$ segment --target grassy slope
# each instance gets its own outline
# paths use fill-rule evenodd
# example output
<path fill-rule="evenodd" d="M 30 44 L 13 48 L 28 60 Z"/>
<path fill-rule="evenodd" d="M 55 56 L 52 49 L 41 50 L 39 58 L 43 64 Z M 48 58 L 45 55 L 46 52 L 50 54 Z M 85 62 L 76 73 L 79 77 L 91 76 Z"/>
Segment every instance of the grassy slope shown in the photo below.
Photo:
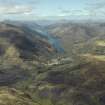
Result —
<path fill-rule="evenodd" d="M 0 74 L 4 75 L 4 77 L 8 77 L 8 75 L 6 74 L 12 73 L 11 78 L 9 77 L 10 81 L 13 77 L 18 75 L 13 72 L 18 73 L 19 76 L 22 74 L 22 78 L 25 75 L 29 78 L 21 79 L 24 81 L 20 81 L 20 78 L 21 77 L 17 77 L 15 78 L 19 78 L 19 81 L 18 81 L 8 85 L 9 89 L 5 88 L 1 88 L 0 91 L 0 99 L 1 104 L 8 105 L 8 104 L 12 105 L 35 105 L 86 105 L 104 105 L 105 103 L 105 61 L 103 55 L 104 57 L 104 40 L 100 39 L 95 39 L 85 43 L 77 43 L 75 47 L 76 47 L 74 51 L 79 56 L 75 56 L 75 59 L 73 63 L 66 63 L 56 65 L 48 66 L 35 65 L 31 62 L 24 62 L 19 56 L 20 53 L 17 51 L 16 47 L 12 46 L 7 49 L 6 46 L 10 44 L 8 41 L 2 41 L 6 43 L 2 45 L 6 47 L 6 53 L 2 56 L 1 67 Z M 68 43 L 64 43 L 67 44 L 68 49 L 70 45 Z M 74 38 L 73 40 L 73 44 L 75 42 Z M 11 56 L 15 56 L 15 60 L 13 57 Z M 9 81 L 5 81 L 6 84 Z M 8 66 L 3 66 L 6 64 Z M 74 45 L 70 47 L 70 48 L 74 46 Z M 16 90 L 12 89 L 15 88 Z M 2 50 L 1 53 L 2 55 Z M 24 72 L 25 71 L 26 75 Z M 3 101 L 6 100 L 8 101 Z"/>
<path fill-rule="evenodd" d="M 0 105 L 39 105 L 39 104 L 31 100 L 33 99 L 29 98 L 31 97 L 26 94 L 22 92 L 12 88 L 13 89 L 5 88 L 7 87 L 4 87 L 0 88 Z"/>
<path fill-rule="evenodd" d="M 60 37 L 64 45 L 64 47 L 69 54 L 67 55 L 74 56 L 75 59 L 73 63 L 66 64 L 54 66 L 49 68 L 47 68 L 46 72 L 42 72 L 38 74 L 40 76 L 37 76 L 37 81 L 40 81 L 38 87 L 37 85 L 38 93 L 36 94 L 41 94 L 41 97 L 46 97 L 52 100 L 53 105 L 79 105 L 77 104 L 84 105 L 104 105 L 105 103 L 105 84 L 104 86 L 105 78 L 105 52 L 104 33 L 104 26 L 92 26 L 90 30 L 89 26 L 84 27 L 78 26 L 74 27 L 70 26 L 63 26 L 65 25 L 59 26 L 59 25 L 49 29 L 50 32 L 54 34 L 58 37 Z M 44 96 L 42 95 L 45 94 Z"/>
<path fill-rule="evenodd" d="M 46 41 L 38 37 L 33 37 L 33 36 L 29 31 L 32 31 L 30 30 L 27 31 L 23 28 L 25 27 L 18 27 L 12 26 L 8 24 L 2 23 L 0 23 L 0 105 L 41 105 L 37 103 L 34 103 L 31 99 L 30 100 L 31 96 L 28 97 L 28 94 L 24 95 L 22 95 L 26 93 L 21 92 L 21 88 L 19 94 L 18 91 L 11 90 L 11 87 L 17 87 L 17 86 L 21 87 L 21 84 L 25 82 L 26 82 L 27 86 L 30 85 L 28 81 L 31 80 L 33 83 L 33 77 L 35 81 L 35 79 L 33 76 L 34 73 L 36 77 L 37 67 L 37 63 L 46 62 L 48 58 L 54 54 L 55 54 L 55 51 L 53 47 Z M 2 86 L 6 86 L 8 88 L 2 88 Z M 20 85 L 16 85 L 19 81 Z M 25 87 L 25 84 L 22 85 Z M 34 35 L 37 33 L 33 33 Z M 27 91 L 26 89 L 25 92 Z M 46 105 L 45 103 L 44 105 Z"/>

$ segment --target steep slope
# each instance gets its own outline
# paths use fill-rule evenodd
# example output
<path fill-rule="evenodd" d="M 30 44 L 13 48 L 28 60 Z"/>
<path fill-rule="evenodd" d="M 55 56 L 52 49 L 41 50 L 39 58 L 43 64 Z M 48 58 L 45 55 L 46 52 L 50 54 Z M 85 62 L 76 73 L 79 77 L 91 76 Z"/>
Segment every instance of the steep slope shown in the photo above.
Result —
<path fill-rule="evenodd" d="M 48 38 L 44 37 L 41 37 L 40 33 L 32 30 L 25 25 L 18 25 L 10 24 L 4 22 L 0 23 L 0 104 L 5 105 L 46 105 L 46 102 L 45 104 L 36 99 L 35 100 L 36 96 L 32 99 L 37 102 L 34 103 L 31 98 L 31 96 L 33 96 L 30 89 L 28 92 L 32 94 L 29 95 L 22 92 L 21 91 L 23 87 L 31 86 L 31 84 L 28 84 L 34 82 L 36 79 L 37 73 L 39 68 L 43 68 L 44 71 L 46 67 L 44 67 L 43 63 L 45 63 L 49 60 L 55 56 L 59 53 L 58 49 L 53 46 L 53 44 L 49 43 L 49 42 Z M 19 91 L 12 89 L 11 88 L 11 87 L 15 88 L 17 87 L 21 90 Z M 26 92 L 27 92 L 27 90 L 28 89 L 22 90 Z M 6 86 L 6 88 L 2 88 L 2 86 Z M 50 105 L 50 101 L 48 99 L 49 103 Z M 7 88 L 8 86 L 9 88 L 9 89 Z M 20 86 L 23 85 L 22 87 Z"/>
<path fill-rule="evenodd" d="M 58 50 L 58 49 L 53 46 L 53 44 L 50 44 L 48 40 L 47 41 L 46 37 L 40 37 L 40 33 L 35 31 L 33 31 L 29 28 L 28 28 L 27 24 L 26 26 L 22 25 L 21 26 L 17 26 L 10 24 L 5 23 L 1 23 L 0 26 L 0 36 L 1 40 L 5 40 L 4 41 L 4 45 L 5 44 L 6 41 L 7 45 L 5 45 L 7 47 L 8 44 L 13 46 L 17 48 L 16 49 L 20 52 L 18 53 L 22 53 L 19 55 L 24 58 L 24 57 L 28 57 L 26 58 L 30 57 L 33 58 L 33 56 L 46 56 L 46 57 L 52 54 Z M 3 49 L 2 48 L 1 51 L 2 52 Z M 0 43 L 2 44 L 3 41 Z M 3 48 L 4 46 L 3 47 L 1 46 Z"/>
<path fill-rule="evenodd" d="M 57 50 L 57 51 L 61 53 L 62 52 L 64 52 L 63 48 L 61 47 L 59 39 L 58 39 L 49 33 L 48 32 L 45 28 L 37 24 L 33 21 L 22 21 L 24 22 L 16 21 L 5 21 L 6 23 L 16 25 L 14 26 L 18 26 L 21 27 L 19 26 L 24 27 L 30 29 L 32 32 L 37 33 L 39 33 L 35 35 L 39 35 L 37 36 L 45 39 Z"/>
<path fill-rule="evenodd" d="M 27 27 L 20 25 L 22 26 L 17 26 L 12 24 L 8 24 L 3 22 L 1 23 L 0 24 L 0 85 L 4 86 L 5 85 L 11 85 L 14 83 L 15 83 L 20 80 L 26 80 L 27 78 L 31 78 L 32 72 L 31 74 L 32 69 L 35 73 L 36 71 L 36 65 L 39 64 L 47 62 L 47 60 L 50 60 L 53 56 L 57 55 L 58 52 L 56 48 L 51 44 L 50 44 L 48 40 L 42 37 L 38 37 L 40 36 L 40 33 L 33 31 Z"/>

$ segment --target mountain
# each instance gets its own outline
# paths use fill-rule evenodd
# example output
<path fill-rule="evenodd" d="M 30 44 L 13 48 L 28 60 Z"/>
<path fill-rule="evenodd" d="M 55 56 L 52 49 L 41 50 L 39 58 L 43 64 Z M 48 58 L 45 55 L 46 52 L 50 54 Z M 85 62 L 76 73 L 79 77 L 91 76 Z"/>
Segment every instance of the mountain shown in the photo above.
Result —
<path fill-rule="evenodd" d="M 38 75 L 37 74 L 39 68 L 43 68 L 43 71 L 46 67 L 45 64 L 52 59 L 62 52 L 60 52 L 61 46 L 54 46 L 54 42 L 55 44 L 55 45 L 60 42 L 57 42 L 56 38 L 51 36 L 51 39 L 50 36 L 48 33 L 42 32 L 39 25 L 31 26 L 27 23 L 9 22 L 1 22 L 0 25 L 0 104 L 5 105 L 10 105 L 8 104 L 15 105 L 19 105 L 17 104 L 26 105 L 40 105 L 40 104 L 36 98 L 34 102 L 31 94 L 30 96 L 29 93 L 25 93 L 26 91 L 25 92 L 26 88 L 22 93 L 22 88 L 27 86 L 28 85 L 30 86 L 28 81 L 30 80 L 32 83 Z M 53 40 L 52 44 L 51 42 L 50 44 L 50 40 Z M 32 29 L 33 26 L 35 29 Z M 20 86 L 23 85 L 22 87 Z"/>
<path fill-rule="evenodd" d="M 27 22 L 27 23 L 4 22 L 0 24 L 0 104 L 5 105 L 45 105 L 105 105 L 105 37 L 104 33 L 105 23 L 66 23 L 58 24 L 51 26 L 44 27 L 45 31 L 48 30 L 51 34 L 49 35 L 56 35 L 50 37 L 40 26 L 32 23 Z M 65 51 L 63 54 L 49 40 L 50 38 L 57 39 L 54 43 L 58 40 L 62 41 L 61 45 L 62 44 Z"/>
<path fill-rule="evenodd" d="M 103 23 L 84 23 L 75 23 L 69 24 L 71 23 L 65 24 L 60 24 L 46 27 L 48 30 L 62 41 L 62 44 L 67 52 L 67 58 L 71 58 L 73 56 L 74 61 L 69 62 L 65 62 L 62 64 L 55 65 L 47 68 L 45 71 L 41 70 L 38 72 L 38 76 L 36 77 L 36 81 L 38 81 L 34 84 L 33 82 L 33 87 L 36 84 L 37 90 L 35 91 L 41 101 L 41 99 L 45 101 L 50 100 L 50 102 L 54 105 L 104 105 L 105 103 L 105 75 L 105 28 L 105 24 Z M 49 104 L 47 103 L 47 105 L 51 105 Z"/>
<path fill-rule="evenodd" d="M 49 60 L 56 56 L 59 52 L 58 51 L 60 48 L 53 46 L 53 44 L 49 43 L 48 37 L 47 39 L 46 36 L 42 36 L 43 33 L 40 34 L 40 32 L 32 30 L 32 29 L 27 27 L 29 27 L 27 24 L 27 26 L 21 23 L 17 24 L 15 23 L 11 24 L 6 22 L 1 22 L 0 25 L 0 85 L 2 86 L 6 85 L 10 85 L 17 82 L 17 81 L 21 80 L 25 80 L 25 79 L 30 77 L 30 75 L 31 75 L 27 69 L 31 69 L 31 70 L 35 68 L 37 64 L 43 63 L 43 64 L 47 62 Z"/>
<path fill-rule="evenodd" d="M 78 46 L 78 44 L 83 44 L 92 40 L 92 39 L 99 38 L 105 38 L 105 25 L 104 23 L 94 22 L 82 22 L 84 23 L 79 22 L 81 23 L 77 22 L 79 23 L 73 22 L 75 23 L 71 22 L 67 22 L 69 23 L 58 23 L 51 25 L 47 26 L 46 28 L 48 29 L 49 33 L 53 34 L 54 35 L 59 38 L 60 38 L 61 42 L 62 40 L 62 45 L 69 54 L 72 54 L 73 53 L 73 49 L 77 47 L 75 46 Z"/>
<path fill-rule="evenodd" d="M 61 47 L 59 39 L 58 39 L 49 33 L 48 32 L 44 27 L 37 24 L 35 23 L 37 22 L 31 21 L 22 21 L 24 22 L 18 21 L 5 21 L 8 25 L 8 23 L 11 24 L 12 24 L 16 26 L 19 26 L 28 28 L 36 33 L 39 33 L 35 35 L 37 35 L 42 38 L 46 39 L 58 52 L 64 52 L 64 49 Z"/>

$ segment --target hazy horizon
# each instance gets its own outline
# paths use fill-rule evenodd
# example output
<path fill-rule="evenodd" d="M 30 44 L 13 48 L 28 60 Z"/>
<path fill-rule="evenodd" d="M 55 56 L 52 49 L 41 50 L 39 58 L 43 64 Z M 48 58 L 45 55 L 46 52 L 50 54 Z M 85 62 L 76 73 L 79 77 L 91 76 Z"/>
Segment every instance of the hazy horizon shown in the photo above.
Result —
<path fill-rule="evenodd" d="M 75 20 L 104 20 L 105 16 L 105 1 L 103 0 L 98 1 L 94 0 L 52 0 L 21 0 L 15 1 L 17 0 L 0 0 L 0 16 L 1 14 L 0 20 L 33 20 L 58 20 L 62 19 Z"/>

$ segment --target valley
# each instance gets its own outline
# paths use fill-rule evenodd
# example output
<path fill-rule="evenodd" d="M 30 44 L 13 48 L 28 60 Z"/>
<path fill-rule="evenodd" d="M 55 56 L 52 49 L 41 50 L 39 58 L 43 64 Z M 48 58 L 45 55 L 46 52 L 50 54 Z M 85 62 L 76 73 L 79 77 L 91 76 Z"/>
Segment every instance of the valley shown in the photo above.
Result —
<path fill-rule="evenodd" d="M 90 25 L 86 23 L 67 23 L 52 25 L 53 24 L 44 27 L 44 30 L 38 25 L 30 23 L 12 22 L 6 22 L 8 21 L 0 23 L 0 105 L 104 105 L 105 103 L 105 44 L 105 40 L 104 31 L 105 25 L 100 23 L 91 23 Z M 34 28 L 31 28 L 31 24 L 32 26 Z"/>

